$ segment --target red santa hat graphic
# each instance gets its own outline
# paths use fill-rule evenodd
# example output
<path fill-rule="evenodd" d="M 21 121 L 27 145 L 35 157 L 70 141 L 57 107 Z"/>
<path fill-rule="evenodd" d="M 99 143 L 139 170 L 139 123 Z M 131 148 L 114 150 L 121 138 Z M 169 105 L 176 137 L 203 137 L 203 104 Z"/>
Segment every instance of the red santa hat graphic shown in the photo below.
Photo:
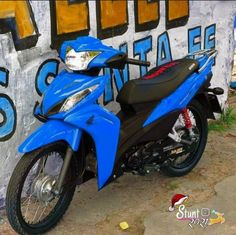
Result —
<path fill-rule="evenodd" d="M 175 207 L 175 206 L 180 205 L 189 197 L 186 195 L 180 194 L 176 194 L 172 197 L 171 202 L 171 206 L 169 207 L 169 211 L 174 211 Z"/>

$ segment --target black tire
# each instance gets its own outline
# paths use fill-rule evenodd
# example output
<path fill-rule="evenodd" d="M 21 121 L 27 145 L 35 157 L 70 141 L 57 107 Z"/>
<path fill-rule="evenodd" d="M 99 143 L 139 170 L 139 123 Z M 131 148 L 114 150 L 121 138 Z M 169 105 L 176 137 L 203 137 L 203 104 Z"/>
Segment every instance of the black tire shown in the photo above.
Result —
<path fill-rule="evenodd" d="M 196 124 L 200 134 L 200 138 L 196 149 L 193 153 L 192 152 L 188 158 L 192 159 L 186 164 L 183 164 L 183 167 L 176 167 L 171 164 L 171 163 L 167 165 L 162 167 L 161 169 L 163 173 L 169 176 L 177 177 L 185 175 L 189 173 L 197 164 L 201 158 L 205 149 L 206 143 L 207 143 L 208 131 L 208 124 L 207 119 L 204 108 L 202 106 L 197 100 L 193 100 L 187 107 L 193 114 L 196 121 Z"/>
<path fill-rule="evenodd" d="M 64 214 L 68 208 L 73 197 L 76 186 L 75 184 L 71 184 L 68 188 L 64 189 L 53 210 L 49 214 L 49 215 L 37 224 L 30 224 L 25 221 L 22 215 L 21 208 L 21 195 L 25 180 L 30 170 L 39 159 L 46 154 L 55 151 L 62 153 L 64 158 L 67 146 L 63 143 L 54 143 L 33 152 L 24 155 L 20 160 L 16 166 L 10 179 L 7 191 L 6 198 L 6 210 L 8 219 L 11 225 L 16 232 L 20 234 L 41 234 L 46 232 L 53 228 L 57 224 Z M 66 179 L 71 179 L 76 176 L 76 170 L 73 157 L 69 169 Z"/>

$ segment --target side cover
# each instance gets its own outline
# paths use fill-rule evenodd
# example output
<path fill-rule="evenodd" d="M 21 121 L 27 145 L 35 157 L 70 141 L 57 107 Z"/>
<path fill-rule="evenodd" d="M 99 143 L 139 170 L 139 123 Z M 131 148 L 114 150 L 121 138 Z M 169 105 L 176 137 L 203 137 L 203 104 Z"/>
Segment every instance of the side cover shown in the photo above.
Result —
<path fill-rule="evenodd" d="M 210 61 L 206 68 L 200 73 L 194 73 L 186 80 L 173 92 L 168 96 L 160 101 L 160 102 L 153 111 L 147 119 L 143 125 L 143 127 L 144 127 L 150 124 L 161 117 L 175 110 L 180 110 L 187 106 L 188 104 L 208 78 L 208 75 L 211 70 L 212 65 L 214 60 Z"/>

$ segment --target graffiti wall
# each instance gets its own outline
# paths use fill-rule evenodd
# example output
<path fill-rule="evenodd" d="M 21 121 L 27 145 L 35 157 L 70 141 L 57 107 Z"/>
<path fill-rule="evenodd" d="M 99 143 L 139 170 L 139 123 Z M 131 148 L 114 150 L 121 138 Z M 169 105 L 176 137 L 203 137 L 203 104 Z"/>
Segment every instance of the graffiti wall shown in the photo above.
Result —
<path fill-rule="evenodd" d="M 163 1 L 156 0 L 130 1 L 97 0 L 93 1 L 86 0 L 50 1 L 0 1 L 0 146 L 1 150 L 0 169 L 0 206 L 4 205 L 4 200 L 7 184 L 11 173 L 20 156 L 17 152 L 17 147 L 26 136 L 30 133 L 40 124 L 33 116 L 33 112 L 42 95 L 49 84 L 60 71 L 63 66 L 58 57 L 57 51 L 63 41 L 76 38 L 81 35 L 90 35 L 100 38 L 105 43 L 128 53 L 129 57 L 138 58 L 151 61 L 151 67 L 182 57 L 190 52 L 206 48 L 217 48 L 220 54 L 216 60 L 214 71 L 213 85 L 218 85 L 227 89 L 230 79 L 233 54 L 233 11 L 236 7 L 236 1 L 192 1 L 188 0 L 176 1 L 167 0 Z M 123 71 L 106 69 L 102 72 L 109 74 L 111 78 L 107 84 L 106 89 L 100 103 L 116 113 L 119 105 L 114 101 L 117 93 L 126 81 L 144 75 L 147 71 L 146 67 L 137 67 L 129 65 Z M 221 97 L 222 105 L 226 100 L 226 94 Z"/>

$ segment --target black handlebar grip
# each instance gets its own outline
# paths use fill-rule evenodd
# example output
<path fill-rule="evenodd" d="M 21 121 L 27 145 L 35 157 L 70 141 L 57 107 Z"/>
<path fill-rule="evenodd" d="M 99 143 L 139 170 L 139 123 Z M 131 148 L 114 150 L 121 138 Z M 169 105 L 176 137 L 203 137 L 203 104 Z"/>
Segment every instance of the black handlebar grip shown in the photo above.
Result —
<path fill-rule="evenodd" d="M 150 66 L 150 62 L 148 61 L 144 61 L 131 58 L 127 58 L 126 62 L 129 64 L 137 65 L 144 66 Z"/>

